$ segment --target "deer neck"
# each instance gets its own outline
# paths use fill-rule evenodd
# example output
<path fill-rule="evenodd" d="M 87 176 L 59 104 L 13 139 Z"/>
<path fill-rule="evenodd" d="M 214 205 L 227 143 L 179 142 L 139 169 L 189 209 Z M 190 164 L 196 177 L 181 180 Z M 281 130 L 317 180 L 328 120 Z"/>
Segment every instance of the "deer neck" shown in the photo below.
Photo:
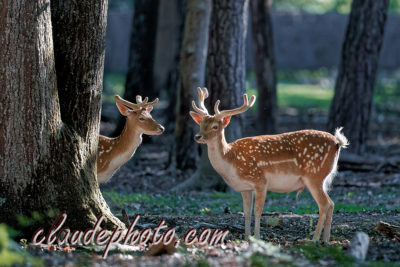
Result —
<path fill-rule="evenodd" d="M 220 172 L 224 167 L 224 165 L 228 163 L 228 159 L 227 157 L 228 153 L 231 149 L 230 145 L 226 142 L 225 136 L 224 134 L 224 130 L 221 131 L 214 139 L 207 143 L 208 153 L 209 158 L 211 163 L 216 170 L 221 174 Z"/>
<path fill-rule="evenodd" d="M 208 149 L 208 154 L 211 164 L 216 171 L 216 172 L 220 174 L 225 182 L 233 189 L 238 192 L 247 191 L 252 189 L 251 185 L 247 182 L 241 179 L 240 178 L 234 165 L 233 162 L 234 151 L 231 145 L 227 143 L 224 134 L 223 130 L 215 139 L 207 143 Z"/>
<path fill-rule="evenodd" d="M 130 157 L 134 154 L 138 146 L 141 144 L 142 140 L 143 131 L 137 127 L 131 125 L 126 122 L 123 130 L 121 134 L 118 138 L 119 138 L 119 142 L 118 145 L 120 149 L 120 151 L 124 151 L 123 154 Z"/>

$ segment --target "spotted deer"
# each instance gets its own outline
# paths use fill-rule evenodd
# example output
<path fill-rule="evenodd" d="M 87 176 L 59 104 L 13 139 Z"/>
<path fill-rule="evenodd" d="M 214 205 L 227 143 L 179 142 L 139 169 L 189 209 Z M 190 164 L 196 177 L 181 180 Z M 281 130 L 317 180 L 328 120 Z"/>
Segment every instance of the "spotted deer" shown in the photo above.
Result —
<path fill-rule="evenodd" d="M 99 141 L 97 159 L 97 179 L 99 183 L 104 183 L 113 175 L 115 171 L 128 161 L 134 154 L 136 150 L 141 143 L 143 134 L 150 135 L 159 135 L 163 133 L 164 127 L 162 126 L 153 119 L 150 113 L 155 105 L 158 103 L 158 98 L 152 102 L 148 102 L 147 96 L 143 101 L 141 96 L 136 96 L 136 104 L 127 101 L 116 95 L 115 97 L 117 106 L 121 114 L 126 117 L 126 122 L 123 130 L 119 137 L 111 138 L 101 135 L 99 135 Z"/>
<path fill-rule="evenodd" d="M 245 93 L 243 97 L 244 104 L 237 109 L 219 111 L 220 100 L 216 102 L 214 107 L 215 115 L 210 115 L 203 102 L 208 96 L 207 89 L 198 88 L 198 100 L 199 108 L 193 100 L 192 105 L 195 112 L 191 111 L 190 115 L 200 127 L 200 131 L 195 136 L 195 141 L 207 145 L 209 159 L 213 167 L 230 187 L 236 191 L 241 192 L 245 219 L 245 234 L 246 238 L 250 235 L 251 219 L 253 204 L 253 193 L 254 191 L 255 237 L 260 238 L 260 220 L 266 197 L 266 191 L 285 193 L 296 191 L 301 192 L 306 186 L 319 206 L 319 218 L 313 238 L 313 242 L 319 240 L 324 227 L 323 242 L 329 242 L 334 203 L 328 195 L 328 189 L 336 173 L 337 163 L 341 147 L 345 148 L 348 144 L 346 137 L 341 133 L 341 129 L 337 129 L 334 137 L 331 133 L 313 130 L 306 130 L 291 132 L 275 135 L 266 135 L 242 138 L 228 144 L 225 139 L 224 130 L 230 122 L 232 116 L 245 112 L 254 104 L 256 97 L 251 95 L 250 101 Z"/>

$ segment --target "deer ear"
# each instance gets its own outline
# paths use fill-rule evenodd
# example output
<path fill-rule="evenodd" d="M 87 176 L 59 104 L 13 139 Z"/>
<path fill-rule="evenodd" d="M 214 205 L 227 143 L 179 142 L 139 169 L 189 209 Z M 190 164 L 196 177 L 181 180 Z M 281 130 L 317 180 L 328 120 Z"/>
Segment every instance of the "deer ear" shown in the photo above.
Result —
<path fill-rule="evenodd" d="M 190 111 L 190 114 L 193 119 L 196 123 L 200 125 L 200 124 L 202 120 L 202 116 L 197 113 L 196 113 L 192 111 Z"/>
<path fill-rule="evenodd" d="M 124 116 L 128 116 L 131 110 L 129 109 L 125 106 L 121 104 L 117 103 L 116 102 L 117 107 L 122 115 Z"/>
<path fill-rule="evenodd" d="M 223 126 L 225 127 L 230 123 L 231 117 L 232 116 L 226 116 L 228 117 L 224 117 L 222 120 Z"/>
<path fill-rule="evenodd" d="M 151 112 L 153 110 L 153 106 L 148 106 L 146 109 L 147 112 Z"/>

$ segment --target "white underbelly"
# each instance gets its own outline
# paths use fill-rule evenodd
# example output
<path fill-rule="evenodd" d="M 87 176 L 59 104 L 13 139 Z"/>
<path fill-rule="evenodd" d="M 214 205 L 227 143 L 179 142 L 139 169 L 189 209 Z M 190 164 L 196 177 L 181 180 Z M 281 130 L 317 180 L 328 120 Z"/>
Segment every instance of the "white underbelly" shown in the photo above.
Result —
<path fill-rule="evenodd" d="M 240 179 L 235 170 L 232 170 L 227 176 L 226 172 L 224 175 L 221 175 L 226 183 L 234 190 L 238 192 L 248 191 L 250 190 L 254 190 L 254 186 L 249 182 L 243 179 Z"/>
<path fill-rule="evenodd" d="M 268 174 L 266 175 L 267 183 L 267 190 L 270 191 L 280 193 L 287 193 L 292 192 L 304 187 L 304 184 L 299 175 L 281 174 Z"/>

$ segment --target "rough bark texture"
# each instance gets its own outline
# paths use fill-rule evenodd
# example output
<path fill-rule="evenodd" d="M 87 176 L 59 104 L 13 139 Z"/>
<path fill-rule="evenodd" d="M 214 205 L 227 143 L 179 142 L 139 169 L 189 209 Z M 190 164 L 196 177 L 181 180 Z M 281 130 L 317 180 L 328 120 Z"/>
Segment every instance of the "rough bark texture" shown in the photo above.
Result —
<path fill-rule="evenodd" d="M 209 26 L 211 13 L 211 0 L 189 0 L 185 26 L 184 37 L 181 54 L 180 67 L 180 76 L 178 93 L 177 114 L 175 126 L 175 146 L 173 152 L 174 164 L 178 169 L 194 168 L 196 165 L 198 146 L 193 138 L 197 127 L 189 115 L 191 108 L 191 101 L 197 99 L 196 94 L 196 87 L 205 87 L 205 70 L 207 54 Z"/>
<path fill-rule="evenodd" d="M 159 0 L 135 0 L 134 5 L 134 12 L 133 23 L 131 33 L 128 66 L 128 70 L 126 78 L 125 91 L 123 98 L 134 103 L 136 95 L 147 96 L 151 100 L 158 97 L 158 92 L 154 91 L 153 74 L 154 58 L 155 52 L 157 25 L 158 10 Z M 121 116 L 113 136 L 116 136 L 120 134 L 125 124 L 125 117 Z M 146 136 L 144 140 L 148 141 Z"/>
<path fill-rule="evenodd" d="M 167 131 L 173 131 L 174 129 L 176 118 L 176 109 L 178 93 L 179 75 L 179 68 L 180 56 L 184 31 L 185 17 L 186 14 L 187 0 L 160 0 L 158 12 L 157 41 L 156 41 L 154 69 L 154 89 L 157 94 L 165 93 L 162 100 L 168 100 L 168 106 L 166 110 L 167 119 L 164 125 L 167 129 Z"/>
<path fill-rule="evenodd" d="M 242 97 L 245 92 L 245 41 L 247 25 L 248 0 L 222 0 L 220 1 L 213 1 L 213 8 L 210 27 L 210 32 L 208 54 L 206 83 L 210 93 L 210 97 L 206 102 L 207 107 L 212 113 L 214 104 L 219 98 L 221 101 L 220 106 L 220 110 L 236 108 L 243 104 L 243 99 Z M 226 131 L 226 136 L 228 143 L 242 137 L 243 115 L 233 117 Z"/>
<path fill-rule="evenodd" d="M 94 224 L 97 217 L 103 214 L 106 219 L 104 227 L 112 228 L 116 225 L 123 227 L 122 223 L 112 215 L 100 192 L 95 176 L 96 172 L 95 168 L 104 54 L 104 38 L 106 22 L 107 1 L 53 1 L 50 13 L 50 2 L 45 0 L 31 1 L 17 1 L 0 4 L 0 35 L 2 39 L 0 46 L 0 85 L 2 89 L 0 93 L 0 141 L 0 202 L 1 208 L 0 221 L 16 226 L 16 215 L 20 214 L 30 217 L 33 211 L 45 214 L 49 211 L 57 212 L 64 211 L 68 214 L 67 225 L 72 229 L 85 229 Z M 39 223 L 41 227 L 47 227 L 51 220 L 45 220 Z M 52 25 L 55 34 L 53 47 Z"/>
<path fill-rule="evenodd" d="M 209 90 L 210 96 L 205 102 L 206 106 L 212 115 L 213 111 L 213 105 L 219 98 L 221 101 L 220 110 L 236 108 L 243 104 L 243 100 L 242 96 L 245 92 L 245 40 L 247 25 L 247 18 L 248 0 L 221 0 L 219 1 L 212 1 L 212 10 L 208 51 L 207 66 L 206 83 Z M 221 191 L 225 191 L 228 187 L 221 177 L 214 170 L 209 161 L 205 144 L 202 147 L 202 154 L 199 167 L 193 176 L 183 184 L 178 187 L 178 189 L 193 189 L 202 190 L 209 189 Z M 234 116 L 225 132 L 227 141 L 230 142 L 242 137 L 242 116 Z"/>
<path fill-rule="evenodd" d="M 346 35 L 342 50 L 341 62 L 339 68 L 339 73 L 336 81 L 334 98 L 330 110 L 328 128 L 331 132 L 337 127 L 343 126 L 345 135 L 349 138 L 351 152 L 360 153 L 364 152 L 372 106 L 374 87 L 378 63 L 384 32 L 387 15 L 388 4 L 388 0 L 377 1 L 371 0 L 354 0 L 352 4 L 352 8 L 346 32 Z"/>
<path fill-rule="evenodd" d="M 269 134 L 276 133 L 277 107 L 277 94 L 276 89 L 277 83 L 275 57 L 274 46 L 272 21 L 270 12 L 271 2 L 270 0 L 253 0 L 249 2 L 250 8 L 251 25 L 253 45 L 252 49 L 254 61 L 254 66 L 258 91 L 257 108 L 257 121 L 260 133 L 263 134 Z"/>

